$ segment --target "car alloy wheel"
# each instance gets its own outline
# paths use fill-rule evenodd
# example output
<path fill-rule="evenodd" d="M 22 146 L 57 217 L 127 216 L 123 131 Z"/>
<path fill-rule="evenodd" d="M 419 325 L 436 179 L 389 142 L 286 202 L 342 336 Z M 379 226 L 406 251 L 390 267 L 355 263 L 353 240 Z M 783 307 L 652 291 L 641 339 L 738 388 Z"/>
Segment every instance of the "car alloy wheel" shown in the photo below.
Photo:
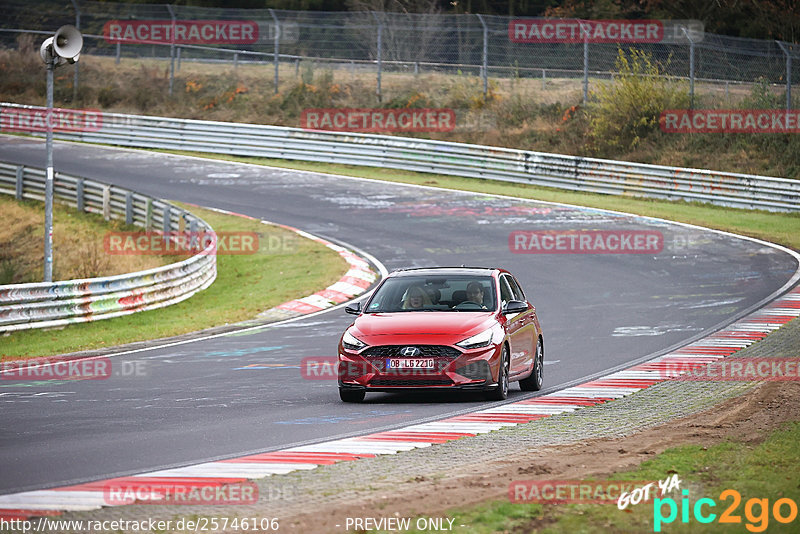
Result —
<path fill-rule="evenodd" d="M 488 398 L 491 400 L 504 400 L 507 398 L 509 386 L 509 372 L 510 362 L 507 347 L 504 345 L 502 349 L 500 367 L 498 374 L 498 383 L 496 388 L 489 393 Z"/>

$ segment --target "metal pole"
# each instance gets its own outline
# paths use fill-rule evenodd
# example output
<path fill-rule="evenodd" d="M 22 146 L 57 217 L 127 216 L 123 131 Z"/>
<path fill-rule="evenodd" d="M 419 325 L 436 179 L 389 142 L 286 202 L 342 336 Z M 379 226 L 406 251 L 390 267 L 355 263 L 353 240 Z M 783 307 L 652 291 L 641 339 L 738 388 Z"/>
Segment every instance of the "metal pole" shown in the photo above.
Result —
<path fill-rule="evenodd" d="M 485 97 L 488 92 L 488 28 L 481 14 L 476 14 L 483 27 L 483 46 L 482 63 L 483 93 Z"/>
<path fill-rule="evenodd" d="M 75 62 L 74 66 L 73 96 L 72 101 L 74 104 L 77 100 L 77 96 L 79 83 L 79 62 Z M 76 19 L 75 26 L 77 30 L 80 30 L 80 25 L 81 13 L 78 5 L 76 0 L 71 0 L 73 6 L 76 12 Z"/>
<path fill-rule="evenodd" d="M 789 51 L 781 41 L 776 40 L 776 42 L 786 56 L 786 108 L 787 112 L 791 110 L 792 105 L 791 94 L 791 79 L 792 59 Z"/>
<path fill-rule="evenodd" d="M 279 48 L 280 26 L 279 20 L 275 14 L 273 9 L 268 9 L 275 23 L 274 42 L 274 93 L 277 94 L 279 85 Z"/>
<path fill-rule="evenodd" d="M 681 26 L 681 30 L 686 37 L 690 44 L 690 56 L 689 58 L 690 62 L 689 66 L 690 90 L 690 110 L 694 110 L 694 93 L 695 71 L 695 44 L 685 27 Z"/>
<path fill-rule="evenodd" d="M 176 57 L 177 63 L 176 70 L 180 72 L 181 66 L 181 48 L 179 45 L 176 50 Z"/>
<path fill-rule="evenodd" d="M 382 66 L 382 24 L 375 12 L 371 12 L 378 25 L 377 38 L 377 86 L 376 93 L 378 102 L 382 102 L 382 90 L 381 86 Z"/>
<path fill-rule="evenodd" d="M 588 103 L 588 76 L 589 54 L 589 31 L 588 27 L 584 33 L 584 52 L 583 75 L 583 102 L 584 106 Z M 581 23 L 581 29 L 583 32 L 584 28 L 583 23 Z"/>
<path fill-rule="evenodd" d="M 55 66 L 55 59 L 52 54 L 48 54 L 47 65 L 47 86 L 46 147 L 45 205 L 44 252 L 44 282 L 52 282 L 53 268 L 53 254 L 52 249 L 53 235 L 53 179 L 54 175 L 53 162 L 53 141 L 52 120 L 53 98 L 53 73 Z"/>
<path fill-rule="evenodd" d="M 121 49 L 121 42 L 118 41 L 116 44 L 116 53 L 115 64 L 119 64 L 120 63 Z"/>
<path fill-rule="evenodd" d="M 170 51 L 170 68 L 169 91 L 169 97 L 173 95 L 175 63 L 175 42 L 176 22 L 176 18 L 172 6 L 168 4 L 166 6 L 172 20 Z"/>

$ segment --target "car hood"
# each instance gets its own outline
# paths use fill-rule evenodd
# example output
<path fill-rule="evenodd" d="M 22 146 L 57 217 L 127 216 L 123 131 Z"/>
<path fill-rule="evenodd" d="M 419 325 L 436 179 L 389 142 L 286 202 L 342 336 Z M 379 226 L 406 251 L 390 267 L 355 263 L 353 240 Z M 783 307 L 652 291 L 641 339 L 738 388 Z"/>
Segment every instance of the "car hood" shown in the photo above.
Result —
<path fill-rule="evenodd" d="M 375 338 L 379 336 L 416 336 L 420 335 L 447 338 L 456 337 L 463 339 L 480 332 L 492 326 L 496 322 L 493 318 L 493 312 L 399 312 L 395 313 L 381 313 L 363 314 L 356 319 L 354 326 L 363 341 L 370 343 L 367 338 Z"/>

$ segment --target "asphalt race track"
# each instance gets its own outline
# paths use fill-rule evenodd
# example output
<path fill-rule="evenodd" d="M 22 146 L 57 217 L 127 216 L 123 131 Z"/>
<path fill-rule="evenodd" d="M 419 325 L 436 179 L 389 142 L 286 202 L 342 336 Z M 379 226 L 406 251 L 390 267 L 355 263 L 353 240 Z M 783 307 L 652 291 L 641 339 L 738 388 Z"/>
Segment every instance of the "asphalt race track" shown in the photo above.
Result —
<path fill-rule="evenodd" d="M 791 255 L 756 242 L 684 226 L 592 210 L 316 174 L 74 144 L 55 143 L 55 170 L 124 186 L 154 196 L 225 209 L 292 226 L 369 252 L 388 268 L 441 265 L 503 266 L 515 273 L 536 306 L 546 335 L 545 387 L 548 392 L 572 382 L 680 345 L 732 319 L 777 291 L 794 273 L 798 264 Z M 278 449 L 430 420 L 486 405 L 479 397 L 426 394 L 369 394 L 362 405 L 340 403 L 335 380 L 304 380 L 298 367 L 304 356 L 335 356 L 337 338 L 351 319 L 340 309 L 274 327 L 113 357 L 115 367 L 139 365 L 140 375 L 70 382 L 0 382 L 0 493 L 44 488 Z M 519 254 L 509 251 L 509 233 L 518 230 L 655 230 L 663 233 L 663 250 L 655 254 Z M 0 160 L 43 167 L 45 158 L 43 141 L 0 135 Z M 513 384 L 510 402 L 526 396 Z"/>

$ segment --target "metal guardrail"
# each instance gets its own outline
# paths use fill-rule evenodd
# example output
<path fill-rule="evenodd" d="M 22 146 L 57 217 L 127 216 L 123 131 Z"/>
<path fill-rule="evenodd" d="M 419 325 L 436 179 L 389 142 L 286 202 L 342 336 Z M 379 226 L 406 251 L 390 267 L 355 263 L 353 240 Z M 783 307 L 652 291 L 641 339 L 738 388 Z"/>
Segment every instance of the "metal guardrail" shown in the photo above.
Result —
<path fill-rule="evenodd" d="M 634 163 L 431 140 L 379 135 L 306 130 L 295 128 L 120 114 L 103 113 L 99 115 L 94 131 L 56 131 L 55 136 L 59 139 L 133 147 L 177 150 L 370 166 L 522 183 L 578 191 L 674 200 L 698 201 L 729 207 L 778 211 L 800 211 L 800 181 L 762 176 Z M 0 130 L 7 130 L 8 124 L 19 124 L 18 116 L 44 116 L 46 108 L 0 103 Z"/>
<path fill-rule="evenodd" d="M 0 285 L 0 332 L 59 326 L 72 323 L 94 321 L 167 306 L 184 300 L 210 285 L 216 279 L 216 266 L 215 243 L 211 242 L 203 251 L 183 261 L 148 270 L 114 276 L 44 283 Z M 157 229 L 167 233 L 189 231 L 193 236 L 200 232 L 212 232 L 211 227 L 201 219 L 172 204 L 119 187 L 56 172 L 54 183 L 54 196 L 56 200 L 72 204 L 82 211 L 102 214 L 107 220 L 113 218 L 148 229 Z M 0 193 L 13 195 L 18 199 L 44 200 L 45 170 L 0 162 Z"/>

